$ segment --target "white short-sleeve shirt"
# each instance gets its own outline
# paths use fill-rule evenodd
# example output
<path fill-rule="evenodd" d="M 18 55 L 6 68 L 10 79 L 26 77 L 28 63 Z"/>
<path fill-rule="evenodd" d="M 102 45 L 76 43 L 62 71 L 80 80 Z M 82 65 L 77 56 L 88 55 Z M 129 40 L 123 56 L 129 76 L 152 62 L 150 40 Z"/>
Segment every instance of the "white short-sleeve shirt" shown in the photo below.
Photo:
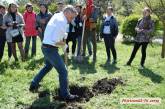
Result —
<path fill-rule="evenodd" d="M 65 17 L 63 12 L 59 12 L 61 13 L 54 14 L 53 16 L 48 23 L 46 27 L 44 35 L 43 44 L 48 44 L 54 46 L 56 46 L 56 43 L 62 41 L 62 40 L 67 38 L 67 34 L 66 32 L 68 24 L 67 18 Z"/>

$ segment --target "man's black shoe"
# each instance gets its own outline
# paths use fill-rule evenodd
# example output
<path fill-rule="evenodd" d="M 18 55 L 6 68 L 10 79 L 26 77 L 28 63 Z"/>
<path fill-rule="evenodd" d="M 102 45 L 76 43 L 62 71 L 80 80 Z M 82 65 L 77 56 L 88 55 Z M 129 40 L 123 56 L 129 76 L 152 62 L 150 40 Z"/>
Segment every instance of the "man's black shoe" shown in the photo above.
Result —
<path fill-rule="evenodd" d="M 117 64 L 117 61 L 115 60 L 111 63 L 113 64 Z"/>
<path fill-rule="evenodd" d="M 78 100 L 79 98 L 79 96 L 70 94 L 69 96 L 65 97 L 61 97 L 62 100 L 67 101 L 69 102 Z"/>
<path fill-rule="evenodd" d="M 31 84 L 29 90 L 29 91 L 33 93 L 38 92 L 38 90 L 41 85 L 36 86 Z"/>
<path fill-rule="evenodd" d="M 132 63 L 128 62 L 127 61 L 126 66 L 131 66 L 131 64 Z"/>

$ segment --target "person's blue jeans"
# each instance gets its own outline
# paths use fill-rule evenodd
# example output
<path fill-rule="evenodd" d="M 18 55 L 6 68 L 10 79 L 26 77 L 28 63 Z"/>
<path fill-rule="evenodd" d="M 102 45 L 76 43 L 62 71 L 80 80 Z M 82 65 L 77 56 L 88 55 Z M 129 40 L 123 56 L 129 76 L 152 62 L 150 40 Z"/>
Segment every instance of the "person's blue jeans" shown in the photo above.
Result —
<path fill-rule="evenodd" d="M 77 52 L 77 56 L 80 56 L 81 55 L 80 51 L 81 53 L 81 46 L 82 36 L 81 35 L 77 37 L 78 45 Z M 90 36 L 87 40 L 87 46 L 89 55 L 92 55 L 92 48 L 91 39 Z"/>
<path fill-rule="evenodd" d="M 87 46 L 89 55 L 92 55 L 92 45 L 91 36 L 89 36 L 89 38 L 87 40 Z"/>
<path fill-rule="evenodd" d="M 81 46 L 82 36 L 80 34 L 77 38 L 78 44 L 77 52 L 77 56 L 80 56 L 81 54 Z"/>
<path fill-rule="evenodd" d="M 39 83 L 48 72 L 54 67 L 57 71 L 59 74 L 60 91 L 60 96 L 63 97 L 67 97 L 69 95 L 68 86 L 68 73 L 65 65 L 63 60 L 60 56 L 58 52 L 58 48 L 52 48 L 42 47 L 42 51 L 44 55 L 45 61 L 45 65 L 40 71 L 34 78 L 32 82 L 32 85 L 37 86 L 39 85 Z"/>
<path fill-rule="evenodd" d="M 92 43 L 93 45 L 93 49 L 94 55 L 96 55 L 96 46 L 95 35 L 93 31 L 91 31 L 88 27 L 85 31 L 83 41 L 83 56 L 85 56 L 86 52 L 85 54 L 86 50 L 86 46 L 87 46 L 89 55 L 92 55 Z M 95 57 L 97 56 L 93 56 Z"/>

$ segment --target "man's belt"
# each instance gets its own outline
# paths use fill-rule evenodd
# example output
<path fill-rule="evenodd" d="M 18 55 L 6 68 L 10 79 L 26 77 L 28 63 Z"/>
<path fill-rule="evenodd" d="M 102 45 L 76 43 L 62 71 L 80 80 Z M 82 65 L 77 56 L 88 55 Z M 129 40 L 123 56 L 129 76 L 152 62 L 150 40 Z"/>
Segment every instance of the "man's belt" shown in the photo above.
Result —
<path fill-rule="evenodd" d="M 58 50 L 58 47 L 52 45 L 46 44 L 42 44 L 43 47 L 50 48 L 57 48 Z"/>

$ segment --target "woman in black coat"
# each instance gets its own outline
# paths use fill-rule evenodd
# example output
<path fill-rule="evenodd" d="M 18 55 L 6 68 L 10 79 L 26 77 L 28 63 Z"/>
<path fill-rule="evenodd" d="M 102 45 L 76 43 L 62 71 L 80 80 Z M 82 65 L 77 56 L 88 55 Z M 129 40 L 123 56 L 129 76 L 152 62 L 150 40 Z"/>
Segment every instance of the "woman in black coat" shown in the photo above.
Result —
<path fill-rule="evenodd" d="M 152 19 L 151 18 L 151 10 L 148 8 L 144 8 L 143 13 L 143 18 L 141 18 L 138 22 L 136 27 L 135 30 L 137 32 L 137 36 L 135 38 L 135 42 L 133 50 L 130 58 L 128 62 L 127 61 L 127 65 L 129 65 L 130 66 L 133 60 L 134 59 L 137 52 L 140 47 L 142 47 L 141 50 L 142 56 L 140 66 L 142 68 L 144 68 L 144 65 L 146 57 L 146 50 L 149 43 L 150 41 L 152 31 L 153 33 L 154 27 L 154 23 Z"/>

